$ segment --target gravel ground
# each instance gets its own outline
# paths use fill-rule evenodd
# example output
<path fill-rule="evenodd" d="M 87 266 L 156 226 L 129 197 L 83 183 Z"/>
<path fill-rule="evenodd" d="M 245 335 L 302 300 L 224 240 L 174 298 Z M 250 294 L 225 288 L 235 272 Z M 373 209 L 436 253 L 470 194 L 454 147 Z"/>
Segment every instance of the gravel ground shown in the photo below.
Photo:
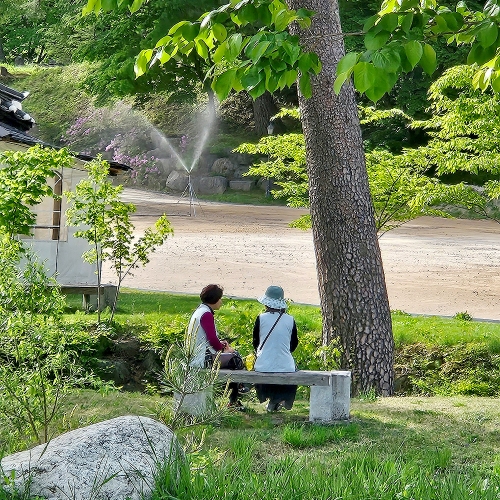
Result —
<path fill-rule="evenodd" d="M 166 213 L 174 228 L 174 236 L 152 255 L 151 262 L 124 281 L 124 286 L 134 288 L 196 294 L 208 283 L 219 283 L 224 287 L 226 295 L 243 298 L 255 298 L 263 294 L 269 284 L 278 284 L 284 288 L 286 297 L 300 303 L 319 304 L 312 232 L 289 228 L 287 224 L 306 212 L 285 207 L 268 207 L 197 202 L 190 204 L 188 199 L 130 189 L 125 189 L 123 200 L 135 203 L 138 209 L 133 218 L 138 235 L 160 215 Z M 475 318 L 500 320 L 500 226 L 494 222 L 445 219 L 422 217 L 384 235 L 380 241 L 391 309 L 398 309 L 411 313 L 449 316 L 466 311 Z M 106 268 L 104 277 L 112 281 L 112 274 Z"/>

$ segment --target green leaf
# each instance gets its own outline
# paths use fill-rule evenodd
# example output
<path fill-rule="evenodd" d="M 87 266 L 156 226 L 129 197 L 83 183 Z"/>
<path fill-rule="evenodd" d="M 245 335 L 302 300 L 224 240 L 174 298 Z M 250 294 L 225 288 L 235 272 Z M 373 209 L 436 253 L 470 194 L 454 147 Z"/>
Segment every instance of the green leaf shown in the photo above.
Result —
<path fill-rule="evenodd" d="M 182 35 L 182 27 L 187 24 L 190 24 L 189 21 L 181 21 L 172 26 L 168 32 L 168 35 L 172 35 L 176 34 L 179 29 L 179 33 L 177 35 L 178 37 L 181 33 Z"/>
<path fill-rule="evenodd" d="M 279 79 L 276 72 L 271 70 L 269 70 L 266 74 L 266 89 L 271 93 L 275 92 L 278 87 L 279 81 Z"/>
<path fill-rule="evenodd" d="M 132 4 L 129 6 L 129 10 L 131 13 L 135 13 L 141 7 L 144 2 L 144 0 L 134 0 Z"/>
<path fill-rule="evenodd" d="M 336 71 L 337 75 L 348 72 L 352 72 L 353 68 L 357 63 L 359 59 L 360 54 L 354 52 L 350 52 L 343 56 L 340 60 L 337 65 Z"/>
<path fill-rule="evenodd" d="M 433 33 L 438 34 L 448 31 L 449 29 L 446 22 L 442 16 L 438 15 L 434 17 L 434 22 L 435 24 L 431 27 Z"/>
<path fill-rule="evenodd" d="M 265 79 L 262 79 L 255 87 L 248 91 L 252 98 L 255 99 L 263 94 L 266 90 Z"/>
<path fill-rule="evenodd" d="M 483 48 L 489 47 L 495 43 L 497 39 L 498 35 L 498 28 L 496 22 L 491 21 L 481 26 L 483 27 L 478 31 L 477 35 L 477 39 Z"/>
<path fill-rule="evenodd" d="M 384 72 L 385 71 L 375 68 L 373 83 L 371 87 L 366 90 L 365 95 L 371 100 L 375 103 L 385 94 L 391 90 L 397 80 L 397 74 Z"/>
<path fill-rule="evenodd" d="M 251 89 L 257 86 L 262 79 L 263 81 L 263 77 L 255 66 L 253 66 L 242 76 L 241 81 L 242 85 L 247 89 Z"/>
<path fill-rule="evenodd" d="M 206 43 L 201 39 L 196 39 L 195 42 L 196 52 L 197 50 L 198 55 L 204 59 L 208 59 L 209 55 L 209 49 Z"/>
<path fill-rule="evenodd" d="M 297 80 L 298 74 L 297 70 L 293 69 L 286 71 L 286 83 L 288 87 L 291 87 L 296 81 Z"/>
<path fill-rule="evenodd" d="M 190 23 L 186 23 L 181 27 L 180 32 L 181 32 L 183 37 L 188 41 L 194 41 L 194 40 L 199 33 L 199 24 Z"/>
<path fill-rule="evenodd" d="M 494 45 L 485 48 L 479 44 L 475 44 L 472 48 L 468 55 L 467 60 L 467 64 L 473 64 L 475 63 L 480 66 L 486 63 L 492 59 L 495 55 L 496 51 L 496 46 Z"/>
<path fill-rule="evenodd" d="M 218 64 L 222 62 L 226 56 L 226 55 L 228 51 L 228 46 L 227 41 L 219 45 L 213 54 L 212 58 L 214 62 L 214 63 Z"/>
<path fill-rule="evenodd" d="M 273 70 L 278 73 L 284 72 L 287 68 L 288 66 L 286 62 L 281 58 L 276 58 L 271 60 L 270 61 L 270 65 L 272 69 Z"/>
<path fill-rule="evenodd" d="M 337 78 L 335 79 L 334 86 L 334 90 L 337 95 L 339 94 L 343 85 L 350 77 L 352 73 L 352 71 L 348 72 L 346 72 L 338 74 Z"/>
<path fill-rule="evenodd" d="M 134 66 L 134 70 L 136 77 L 140 77 L 145 73 L 147 69 L 147 65 L 151 59 L 153 52 L 151 48 L 146 50 L 142 50 L 139 54 L 137 58 Z"/>
<path fill-rule="evenodd" d="M 303 73 L 307 73 L 309 72 L 312 65 L 311 54 L 312 53 L 303 53 L 300 57 L 298 61 L 298 66 L 301 72 Z"/>
<path fill-rule="evenodd" d="M 256 8 L 253 4 L 250 3 L 247 5 L 239 11 L 238 16 L 241 22 L 245 24 L 253 23 L 258 20 L 258 12 Z"/>
<path fill-rule="evenodd" d="M 240 54 L 242 47 L 242 43 L 243 41 L 241 33 L 235 33 L 230 36 L 226 41 L 228 49 L 226 56 L 227 62 L 233 62 Z"/>
<path fill-rule="evenodd" d="M 376 21 L 380 18 L 379 17 L 378 15 L 373 15 L 366 20 L 363 27 L 363 31 L 366 32 L 375 25 Z"/>
<path fill-rule="evenodd" d="M 444 20 L 450 31 L 455 32 L 462 28 L 463 24 L 463 17 L 460 13 L 454 12 L 443 12 L 440 14 Z"/>
<path fill-rule="evenodd" d="M 236 73 L 236 69 L 230 69 L 215 77 L 212 84 L 212 88 L 216 94 L 218 99 L 222 102 L 229 94 L 233 86 L 233 81 L 235 77 Z"/>
<path fill-rule="evenodd" d="M 404 16 L 402 21 L 401 24 L 401 28 L 405 33 L 409 33 L 410 30 L 412 25 L 414 14 L 411 12 Z"/>
<path fill-rule="evenodd" d="M 401 65 L 401 59 L 399 53 L 395 51 L 388 47 L 387 47 L 378 52 L 375 52 L 372 56 L 372 61 L 375 67 L 382 69 L 390 73 L 395 73 L 400 69 Z"/>
<path fill-rule="evenodd" d="M 420 43 L 416 40 L 412 40 L 404 45 L 404 50 L 407 58 L 411 65 L 412 69 L 417 65 L 421 58 L 423 54 L 423 49 Z"/>
<path fill-rule="evenodd" d="M 432 75 L 435 70 L 437 65 L 436 54 L 433 48 L 428 44 L 424 44 L 422 56 L 419 62 L 419 64 L 422 68 L 428 75 Z"/>
<path fill-rule="evenodd" d="M 375 68 L 373 64 L 366 62 L 359 62 L 354 68 L 353 72 L 354 74 L 354 83 L 355 87 L 360 93 L 364 93 L 368 89 L 373 86 L 376 77 L 378 73 Z"/>
<path fill-rule="evenodd" d="M 302 94 L 305 98 L 310 98 L 312 95 L 312 90 L 310 77 L 308 73 L 304 73 L 300 75 L 299 83 L 299 87 Z"/>
<path fill-rule="evenodd" d="M 370 31 L 366 35 L 364 41 L 365 45 L 368 50 L 377 50 L 383 47 L 390 38 L 390 33 L 386 31 L 381 31 L 377 33 Z"/>
<path fill-rule="evenodd" d="M 263 56 L 267 49 L 270 45 L 270 41 L 263 41 L 256 44 L 251 48 L 246 50 L 246 55 L 255 63 Z"/>
<path fill-rule="evenodd" d="M 172 37 L 168 35 L 167 35 L 158 40 L 158 41 L 155 46 L 155 48 L 158 48 L 168 44 L 172 39 Z"/>
<path fill-rule="evenodd" d="M 214 36 L 219 42 L 223 42 L 227 37 L 227 32 L 226 28 L 221 24 L 217 23 L 212 26 L 212 31 L 214 35 Z"/>
<path fill-rule="evenodd" d="M 378 31 L 384 31 L 391 32 L 395 30 L 398 25 L 398 17 L 399 17 L 398 13 L 390 13 L 383 16 L 380 20 L 375 26 Z"/>
<path fill-rule="evenodd" d="M 292 20 L 293 19 L 290 15 L 287 9 L 282 9 L 275 12 L 272 17 L 272 21 L 277 32 L 285 30 Z"/>
<path fill-rule="evenodd" d="M 498 70 L 494 72 L 491 79 L 491 86 L 496 93 L 500 92 L 500 70 L 499 72 Z"/>
<path fill-rule="evenodd" d="M 281 47 L 289 57 L 289 63 L 290 65 L 294 65 L 298 59 L 301 51 L 300 46 L 297 44 L 293 44 L 289 41 L 285 41 L 281 46 Z"/>
<path fill-rule="evenodd" d="M 488 86 L 491 78 L 492 72 L 491 68 L 487 68 L 489 69 L 477 71 L 473 77 L 472 83 L 474 88 L 478 88 L 484 92 Z"/>

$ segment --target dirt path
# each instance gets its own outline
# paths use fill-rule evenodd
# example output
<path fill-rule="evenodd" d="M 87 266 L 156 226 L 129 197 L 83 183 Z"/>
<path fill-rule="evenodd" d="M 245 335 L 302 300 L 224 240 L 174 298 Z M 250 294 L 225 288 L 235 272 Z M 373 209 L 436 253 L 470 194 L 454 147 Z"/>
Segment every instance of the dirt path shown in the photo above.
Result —
<path fill-rule="evenodd" d="M 257 207 L 208 203 L 204 202 L 190 206 L 187 200 L 169 196 L 127 189 L 123 198 L 136 204 L 139 209 L 134 219 L 138 232 L 154 223 L 157 216 L 167 213 L 176 233 L 153 256 L 147 267 L 136 271 L 134 276 L 126 279 L 124 286 L 136 288 L 197 294 L 205 284 L 213 282 L 223 285 L 227 296 L 255 298 L 263 293 L 269 284 L 280 284 L 285 290 L 286 296 L 296 302 L 314 304 L 319 304 L 312 233 L 286 227 L 288 223 L 306 212 L 284 207 Z M 380 241 L 391 308 L 413 313 L 451 316 L 465 310 L 474 317 L 500 320 L 500 226 L 494 222 L 455 220 L 423 217 L 383 236 Z M 107 270 L 104 277 L 111 277 Z"/>

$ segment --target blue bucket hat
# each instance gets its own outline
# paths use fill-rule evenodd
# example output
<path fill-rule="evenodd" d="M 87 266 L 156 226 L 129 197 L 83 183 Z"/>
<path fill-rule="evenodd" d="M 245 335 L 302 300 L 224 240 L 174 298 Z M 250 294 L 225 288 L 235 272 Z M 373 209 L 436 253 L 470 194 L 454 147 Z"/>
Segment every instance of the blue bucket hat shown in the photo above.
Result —
<path fill-rule="evenodd" d="M 284 298 L 284 292 L 282 288 L 278 286 L 269 286 L 266 291 L 264 295 L 256 300 L 266 306 L 273 309 L 287 309 L 287 303 Z"/>

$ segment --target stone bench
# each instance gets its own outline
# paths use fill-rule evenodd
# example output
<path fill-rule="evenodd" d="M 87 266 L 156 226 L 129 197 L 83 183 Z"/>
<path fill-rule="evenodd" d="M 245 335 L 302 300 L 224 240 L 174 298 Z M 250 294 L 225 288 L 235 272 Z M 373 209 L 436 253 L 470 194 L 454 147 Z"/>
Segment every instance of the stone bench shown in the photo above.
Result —
<path fill-rule="evenodd" d="M 295 372 L 281 373 L 272 373 L 241 370 L 227 370 L 221 369 L 218 373 L 218 381 L 223 382 L 229 381 L 238 383 L 259 384 L 301 385 L 310 387 L 309 421 L 327 423 L 349 419 L 350 405 L 351 371 L 316 371 L 300 370 Z M 205 393 L 190 394 L 183 405 L 186 412 L 196 414 L 206 408 L 206 399 L 209 395 Z"/>
<path fill-rule="evenodd" d="M 101 310 L 108 306 L 112 306 L 116 295 L 117 289 L 116 285 L 110 284 L 101 284 L 100 288 L 96 285 L 83 284 L 73 285 L 69 285 L 61 284 L 60 287 L 62 293 L 66 295 L 75 294 L 82 294 L 82 306 L 84 310 L 97 310 L 97 294 L 100 293 L 101 303 Z"/>

